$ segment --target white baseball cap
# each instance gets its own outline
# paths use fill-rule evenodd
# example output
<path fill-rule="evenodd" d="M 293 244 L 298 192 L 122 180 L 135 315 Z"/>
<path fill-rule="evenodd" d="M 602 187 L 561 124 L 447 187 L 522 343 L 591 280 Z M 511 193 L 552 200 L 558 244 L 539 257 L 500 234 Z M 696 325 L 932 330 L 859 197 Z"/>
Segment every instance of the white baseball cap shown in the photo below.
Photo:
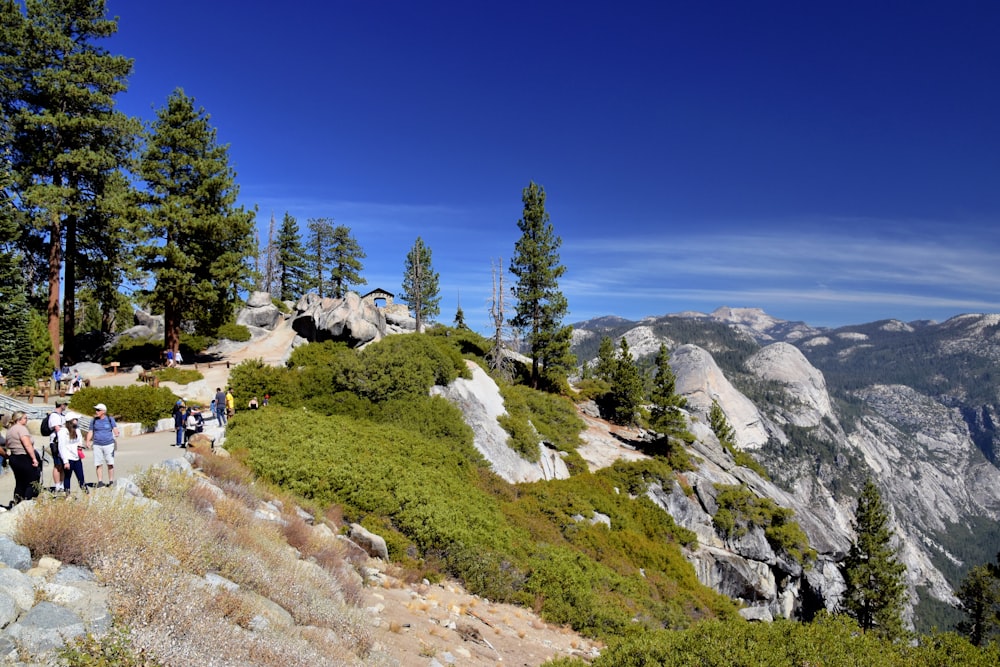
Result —
<path fill-rule="evenodd" d="M 94 406 L 95 411 L 107 411 L 107 408 L 105 404 L 101 403 L 98 404 Z"/>

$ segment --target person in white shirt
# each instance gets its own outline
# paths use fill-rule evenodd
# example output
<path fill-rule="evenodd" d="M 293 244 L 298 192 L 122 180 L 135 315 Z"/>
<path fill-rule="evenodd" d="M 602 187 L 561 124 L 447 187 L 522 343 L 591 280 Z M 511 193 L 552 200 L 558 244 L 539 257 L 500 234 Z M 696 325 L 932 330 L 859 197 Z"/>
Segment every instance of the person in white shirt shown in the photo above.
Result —
<path fill-rule="evenodd" d="M 65 419 L 64 414 L 68 404 L 68 400 L 64 398 L 57 398 L 55 401 L 55 411 L 48 415 L 49 428 L 51 432 L 50 436 L 49 451 L 53 458 L 53 464 L 52 477 L 54 488 L 61 488 L 63 483 L 62 477 L 62 473 L 64 469 L 59 455 L 58 444 L 58 431 L 65 425 Z"/>
<path fill-rule="evenodd" d="M 64 426 L 59 429 L 58 438 L 58 447 L 63 469 L 63 483 L 62 490 L 69 495 L 72 475 L 76 476 L 80 488 L 88 492 L 84 479 L 84 472 L 81 457 L 84 444 L 83 436 L 79 429 L 79 420 L 80 416 L 74 413 L 66 413 Z"/>

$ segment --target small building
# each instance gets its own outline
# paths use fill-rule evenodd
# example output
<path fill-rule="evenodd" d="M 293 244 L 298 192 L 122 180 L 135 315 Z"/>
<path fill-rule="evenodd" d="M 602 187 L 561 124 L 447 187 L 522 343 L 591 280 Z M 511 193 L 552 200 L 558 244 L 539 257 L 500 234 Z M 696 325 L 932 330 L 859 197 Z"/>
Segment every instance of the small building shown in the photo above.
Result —
<path fill-rule="evenodd" d="M 393 305 L 394 294 L 385 290 L 380 288 L 376 288 L 365 294 L 361 298 L 363 302 L 366 302 L 377 308 L 385 309 L 386 308 Z"/>

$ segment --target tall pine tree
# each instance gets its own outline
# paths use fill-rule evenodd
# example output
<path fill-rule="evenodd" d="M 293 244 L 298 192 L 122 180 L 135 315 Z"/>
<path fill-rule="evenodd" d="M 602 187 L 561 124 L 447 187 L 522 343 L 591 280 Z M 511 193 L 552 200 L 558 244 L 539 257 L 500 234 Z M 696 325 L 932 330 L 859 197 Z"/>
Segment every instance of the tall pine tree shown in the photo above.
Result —
<path fill-rule="evenodd" d="M 213 333 L 221 325 L 231 320 L 237 293 L 252 288 L 251 259 L 254 255 L 254 212 L 235 205 L 239 190 L 228 157 L 228 147 L 217 143 L 215 131 L 205 110 L 195 107 L 194 100 L 178 88 L 170 95 L 164 108 L 159 109 L 139 168 L 150 194 L 145 222 L 151 242 L 141 247 L 141 265 L 153 275 L 156 284 L 147 292 L 148 301 L 164 312 L 165 346 L 177 351 L 182 321 L 193 320 L 200 333 Z"/>
<path fill-rule="evenodd" d="M 278 233 L 277 246 L 277 259 L 278 291 L 279 299 L 283 301 L 291 301 L 296 299 L 305 292 L 305 272 L 306 266 L 305 251 L 302 245 L 299 230 L 296 219 L 286 212 L 284 216 Z"/>
<path fill-rule="evenodd" d="M 896 551 L 891 543 L 893 535 L 889 527 L 889 513 L 873 480 L 868 477 L 858 499 L 854 523 L 855 537 L 843 566 L 846 589 L 843 598 L 843 606 L 848 615 L 855 619 L 864 632 L 872 631 L 887 639 L 898 639 L 904 635 L 902 616 L 905 592 L 905 566 L 896 559 Z"/>
<path fill-rule="evenodd" d="M 629 425 L 635 423 L 636 413 L 643 397 L 643 385 L 642 378 L 632 356 L 626 339 L 621 337 L 619 349 L 611 379 L 609 396 L 612 412 L 612 420 L 618 424 Z"/>
<path fill-rule="evenodd" d="M 356 240 L 352 235 L 349 227 L 342 225 L 337 225 L 333 230 L 332 241 L 330 247 L 330 282 L 332 290 L 332 296 L 336 298 L 343 298 L 351 286 L 367 284 L 367 280 L 361 276 L 363 265 L 361 261 L 366 255 Z"/>
<path fill-rule="evenodd" d="M 11 130 L 7 147 L 15 174 L 14 187 L 25 222 L 24 249 L 35 249 L 41 241 L 47 268 L 47 323 L 53 350 L 53 365 L 59 365 L 60 329 L 64 330 L 64 352 L 68 358 L 74 355 L 75 308 L 80 234 L 90 225 L 100 225 L 107 217 L 95 214 L 95 209 L 110 210 L 118 199 L 103 202 L 112 174 L 130 161 L 140 125 L 114 108 L 114 97 L 125 90 L 133 61 L 110 53 L 96 43 L 117 33 L 117 22 L 106 18 L 105 0 L 28 0 L 22 15 L 19 3 L 4 0 L 0 9 L 0 55 L 3 59 L 4 117 Z M 60 323 L 60 311 L 66 320 Z"/>
<path fill-rule="evenodd" d="M 668 438 L 675 437 L 685 439 L 688 435 L 684 416 L 681 410 L 687 407 L 686 398 L 676 393 L 676 377 L 669 363 L 669 353 L 665 344 L 661 344 L 654 361 L 655 371 L 651 393 L 650 427 Z"/>
<path fill-rule="evenodd" d="M 406 256 L 404 264 L 404 272 L 401 297 L 409 306 L 414 313 L 417 333 L 422 331 L 426 320 L 431 320 L 440 313 L 439 275 L 433 268 L 431 260 L 431 250 L 418 235 L 414 244 Z"/>
<path fill-rule="evenodd" d="M 557 253 L 562 241 L 555 233 L 545 206 L 546 195 L 543 187 L 531 182 L 522 192 L 523 214 L 517 225 L 522 235 L 515 244 L 515 253 L 508 269 L 518 279 L 511 291 L 517 302 L 514 316 L 510 321 L 512 326 L 524 330 L 531 360 L 531 385 L 538 389 L 543 367 L 549 384 L 560 385 L 575 363 L 570 347 L 572 328 L 561 324 L 568 309 L 567 300 L 559 289 L 558 280 L 566 272 Z"/>

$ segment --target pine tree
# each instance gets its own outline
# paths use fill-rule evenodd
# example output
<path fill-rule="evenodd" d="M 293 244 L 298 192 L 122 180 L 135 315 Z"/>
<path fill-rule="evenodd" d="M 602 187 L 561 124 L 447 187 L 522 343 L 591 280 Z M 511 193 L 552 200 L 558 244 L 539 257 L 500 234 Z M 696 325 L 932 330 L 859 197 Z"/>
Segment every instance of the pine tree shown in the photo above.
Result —
<path fill-rule="evenodd" d="M 468 330 L 469 328 L 466 323 L 465 320 L 464 312 L 459 304 L 457 307 L 453 323 L 454 328 L 461 330 Z"/>
<path fill-rule="evenodd" d="M 661 344 L 654 362 L 656 374 L 653 379 L 653 385 L 650 395 L 651 406 L 650 413 L 650 426 L 653 430 L 663 434 L 667 437 L 687 438 L 685 418 L 681 410 L 687 407 L 687 402 L 685 398 L 676 393 L 676 377 L 669 363 L 669 353 L 665 345 Z"/>
<path fill-rule="evenodd" d="M 330 291 L 330 281 L 326 278 L 331 260 L 331 248 L 333 241 L 333 218 L 313 218 L 308 220 L 309 237 L 308 242 L 308 262 L 310 266 L 310 272 L 305 281 L 305 287 L 310 290 L 315 290 L 321 298 L 328 296 Z"/>
<path fill-rule="evenodd" d="M 904 635 L 902 616 L 905 592 L 905 566 L 897 560 L 895 548 L 891 544 L 893 534 L 889 527 L 889 516 L 880 494 L 872 479 L 868 477 L 858 499 L 854 525 L 856 537 L 843 564 L 846 587 L 842 603 L 848 615 L 855 619 L 864 632 L 872 631 L 887 639 L 898 639 Z"/>
<path fill-rule="evenodd" d="M 643 397 L 643 384 L 641 376 L 632 356 L 626 340 L 623 336 L 620 341 L 618 356 L 615 360 L 615 367 L 611 377 L 609 397 L 612 411 L 612 421 L 626 426 L 635 423 L 636 413 Z"/>
<path fill-rule="evenodd" d="M 545 207 L 546 194 L 543 188 L 532 182 L 522 192 L 523 214 L 517 225 L 522 234 L 515 246 L 515 255 L 508 269 L 518 279 L 511 292 L 517 301 L 515 315 L 510 322 L 513 327 L 524 329 L 532 363 L 531 372 L 531 385 L 538 389 L 543 367 L 549 383 L 556 385 L 567 376 L 576 362 L 569 348 L 573 328 L 561 325 L 569 304 L 558 287 L 558 280 L 566 271 L 560 263 L 558 251 L 562 240 L 555 234 Z"/>
<path fill-rule="evenodd" d="M 252 288 L 251 259 L 254 255 L 254 212 L 236 206 L 238 187 L 228 160 L 228 147 L 217 143 L 216 134 L 204 109 L 195 109 L 194 100 L 178 88 L 169 96 L 166 106 L 158 111 L 140 166 L 140 172 L 147 184 L 150 195 L 145 223 L 152 242 L 141 247 L 141 265 L 153 274 L 156 283 L 147 293 L 148 302 L 163 309 L 166 348 L 177 351 L 181 322 L 192 319 L 200 333 L 210 333 L 232 319 L 237 293 Z"/>
<path fill-rule="evenodd" d="M 967 618 L 958 624 L 956 629 L 968 637 L 972 644 L 979 647 L 1000 629 L 1000 553 L 998 553 L 996 563 L 974 566 L 967 574 L 955 593 Z"/>
<path fill-rule="evenodd" d="M 286 212 L 284 215 L 277 242 L 277 266 L 279 299 L 283 301 L 291 301 L 296 299 L 305 292 L 305 251 L 302 245 L 296 219 Z"/>
<path fill-rule="evenodd" d="M 419 236 L 405 258 L 401 298 L 407 302 L 414 313 L 416 322 L 416 332 L 422 331 L 425 320 L 430 320 L 440 313 L 439 274 L 434 271 L 431 261 L 431 250 Z"/>
<path fill-rule="evenodd" d="M 614 374 L 617 365 L 613 343 L 611 338 L 607 336 L 602 336 L 600 343 L 595 367 L 593 369 L 595 377 L 606 382 L 610 383 Z"/>
<path fill-rule="evenodd" d="M 713 399 L 709 416 L 709 423 L 712 430 L 721 443 L 728 449 L 735 449 L 735 431 L 729 423 L 721 407 L 716 400 Z"/>
<path fill-rule="evenodd" d="M 343 298 L 351 286 L 368 284 L 361 274 L 363 267 L 361 260 L 367 256 L 352 235 L 349 226 L 337 225 L 333 230 L 332 242 L 330 246 L 331 274 L 330 278 L 332 289 L 332 296 L 336 298 Z"/>
<path fill-rule="evenodd" d="M 100 224 L 104 216 L 92 215 L 96 208 L 108 208 L 109 202 L 102 202 L 110 175 L 129 162 L 139 124 L 115 109 L 114 97 L 125 90 L 133 61 L 121 56 L 113 56 L 95 43 L 117 33 L 117 22 L 106 18 L 105 0 L 35 0 L 26 3 L 23 15 L 19 3 L 5 0 L 0 7 L 0 56 L 4 73 L 3 114 L 10 130 L 7 147 L 16 178 L 13 188 L 25 219 L 24 249 L 33 249 L 43 242 L 47 269 L 48 294 L 46 307 L 53 365 L 59 365 L 60 329 L 64 329 L 64 353 L 73 356 L 76 307 L 78 238 L 88 225 Z M 60 295 L 64 320 L 60 322 Z"/>

